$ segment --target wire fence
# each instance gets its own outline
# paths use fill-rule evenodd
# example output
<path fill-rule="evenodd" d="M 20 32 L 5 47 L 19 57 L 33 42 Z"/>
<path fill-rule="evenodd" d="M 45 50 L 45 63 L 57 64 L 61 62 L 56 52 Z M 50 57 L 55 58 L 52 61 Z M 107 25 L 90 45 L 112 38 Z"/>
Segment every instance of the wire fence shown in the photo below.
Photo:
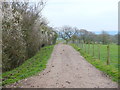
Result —
<path fill-rule="evenodd" d="M 84 43 L 73 43 L 76 44 L 79 48 L 83 49 L 81 50 L 88 54 L 99 60 L 103 60 L 102 61 L 106 63 L 104 64 L 110 65 L 114 65 L 112 66 L 118 67 L 118 45 L 113 44 L 105 45 L 93 43 L 86 43 L 88 44 Z"/>

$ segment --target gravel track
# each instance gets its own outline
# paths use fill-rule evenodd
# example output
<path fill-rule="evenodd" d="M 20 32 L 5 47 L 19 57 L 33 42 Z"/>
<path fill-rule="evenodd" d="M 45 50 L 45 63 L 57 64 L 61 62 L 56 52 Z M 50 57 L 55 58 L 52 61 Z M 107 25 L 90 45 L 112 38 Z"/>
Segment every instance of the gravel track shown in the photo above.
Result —
<path fill-rule="evenodd" d="M 22 80 L 17 83 L 7 86 L 8 87 L 12 87 L 27 88 L 117 88 L 118 86 L 119 85 L 115 82 L 111 81 L 111 80 L 108 76 L 104 74 L 100 71 L 90 64 L 75 50 L 71 47 L 72 46 L 61 44 L 57 44 L 54 49 L 51 57 L 49 61 L 48 60 L 47 68 L 43 71 L 38 74 L 38 75 Z"/>

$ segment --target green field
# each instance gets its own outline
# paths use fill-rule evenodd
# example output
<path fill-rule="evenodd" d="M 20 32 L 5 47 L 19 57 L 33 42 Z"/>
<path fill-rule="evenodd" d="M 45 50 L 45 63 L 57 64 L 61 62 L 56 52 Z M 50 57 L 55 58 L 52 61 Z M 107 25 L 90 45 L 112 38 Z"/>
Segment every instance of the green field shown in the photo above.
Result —
<path fill-rule="evenodd" d="M 100 48 L 100 60 L 104 62 L 106 65 L 107 59 L 107 45 L 95 44 L 94 45 L 94 58 L 99 59 L 99 52 L 98 54 Z M 109 45 L 110 49 L 110 65 L 114 66 L 114 67 L 118 68 L 118 45 L 114 44 L 111 44 Z M 86 53 L 92 56 L 93 56 L 93 45 L 91 44 L 87 45 L 89 44 L 83 44 L 83 46 L 79 44 L 78 43 L 78 47 L 79 47 L 85 52 L 86 51 Z M 86 46 L 86 50 L 85 49 Z"/>
<path fill-rule="evenodd" d="M 13 83 L 25 78 L 29 77 L 38 73 L 39 72 L 40 72 L 46 68 L 46 66 L 47 62 L 50 57 L 54 47 L 52 44 L 52 46 L 48 46 L 43 48 L 33 57 L 27 60 L 20 66 L 16 68 L 11 71 L 6 72 L 2 74 L 2 84 L 3 86 L 7 84 Z"/>
<path fill-rule="evenodd" d="M 79 52 L 80 52 L 81 55 L 90 63 L 104 73 L 108 75 L 112 78 L 112 80 L 117 82 L 120 83 L 120 76 L 118 70 L 118 66 L 117 68 L 118 62 L 117 64 L 118 60 L 117 62 L 118 58 L 113 57 L 115 58 L 111 58 L 111 64 L 109 65 L 106 64 L 106 59 L 99 60 L 98 58 L 97 60 L 97 56 L 98 56 L 95 52 L 96 58 L 92 56 L 91 52 L 92 54 L 92 51 L 90 51 L 90 54 L 86 53 L 84 48 L 84 51 L 83 48 L 79 48 L 82 47 L 80 45 L 72 44 L 71 45 L 72 47 Z M 102 58 L 102 54 L 104 59 L 104 57 L 106 57 L 104 54 L 106 54 L 105 49 L 106 51 L 106 45 L 104 45 L 100 46 L 104 48 L 99 50 L 102 50 L 100 51 L 104 50 L 104 52 L 105 53 L 101 54 L 101 58 Z M 117 48 L 114 47 L 117 47 L 117 45 L 111 45 L 111 48 L 115 50 L 116 49 L 117 52 Z M 99 52 L 97 50 L 96 48 L 96 52 Z M 112 53 L 115 54 L 115 53 L 116 52 Z M 113 56 L 115 56 L 114 54 Z M 96 46 L 97 48 L 97 45 Z"/>

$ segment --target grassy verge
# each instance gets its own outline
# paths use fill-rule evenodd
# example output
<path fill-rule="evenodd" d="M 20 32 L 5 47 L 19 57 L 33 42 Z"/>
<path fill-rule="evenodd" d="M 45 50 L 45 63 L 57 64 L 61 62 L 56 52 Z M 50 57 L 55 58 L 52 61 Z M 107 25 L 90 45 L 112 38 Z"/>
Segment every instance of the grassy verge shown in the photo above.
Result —
<path fill-rule="evenodd" d="M 41 71 L 45 69 L 46 67 L 47 62 L 50 57 L 53 50 L 54 46 L 48 46 L 43 48 L 35 55 L 35 56 L 27 60 L 20 66 L 11 71 L 3 73 L 2 76 L 2 84 L 3 86 L 9 84 L 16 82 L 22 79 L 24 79 L 31 76 L 36 74 Z"/>
<path fill-rule="evenodd" d="M 96 59 L 90 55 L 85 53 L 85 52 L 74 44 L 71 44 L 72 47 L 76 50 L 80 52 L 81 54 L 86 60 L 97 68 L 105 73 L 111 77 L 113 81 L 119 82 L 118 81 L 118 79 L 120 84 L 120 75 L 118 73 L 118 69 L 113 66 L 107 65 L 103 62 L 100 60 Z"/>
<path fill-rule="evenodd" d="M 94 45 L 94 57 L 99 59 L 99 53 L 98 53 L 100 49 L 100 60 L 104 62 L 105 64 L 107 60 L 107 46 L 109 45 L 95 44 Z M 118 68 L 118 45 L 114 44 L 109 44 L 110 50 L 110 65 L 115 66 L 113 67 Z M 79 48 L 80 46 L 82 49 L 83 50 L 85 51 L 85 47 L 86 47 L 86 53 L 91 54 L 89 55 L 93 56 L 93 45 L 91 44 L 81 44 L 77 44 Z M 84 46 L 84 48 L 82 48 L 82 45 Z M 98 51 L 98 46 L 100 48 Z"/>

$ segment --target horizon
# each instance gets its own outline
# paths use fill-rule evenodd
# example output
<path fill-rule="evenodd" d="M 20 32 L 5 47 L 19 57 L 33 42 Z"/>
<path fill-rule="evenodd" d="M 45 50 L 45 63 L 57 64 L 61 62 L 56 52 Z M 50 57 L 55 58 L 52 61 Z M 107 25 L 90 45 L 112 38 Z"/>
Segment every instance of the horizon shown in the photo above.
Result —
<path fill-rule="evenodd" d="M 114 35 L 118 34 L 118 31 L 104 31 L 111 35 Z M 96 34 L 101 34 L 103 32 L 101 31 L 91 31 L 94 32 Z"/>

